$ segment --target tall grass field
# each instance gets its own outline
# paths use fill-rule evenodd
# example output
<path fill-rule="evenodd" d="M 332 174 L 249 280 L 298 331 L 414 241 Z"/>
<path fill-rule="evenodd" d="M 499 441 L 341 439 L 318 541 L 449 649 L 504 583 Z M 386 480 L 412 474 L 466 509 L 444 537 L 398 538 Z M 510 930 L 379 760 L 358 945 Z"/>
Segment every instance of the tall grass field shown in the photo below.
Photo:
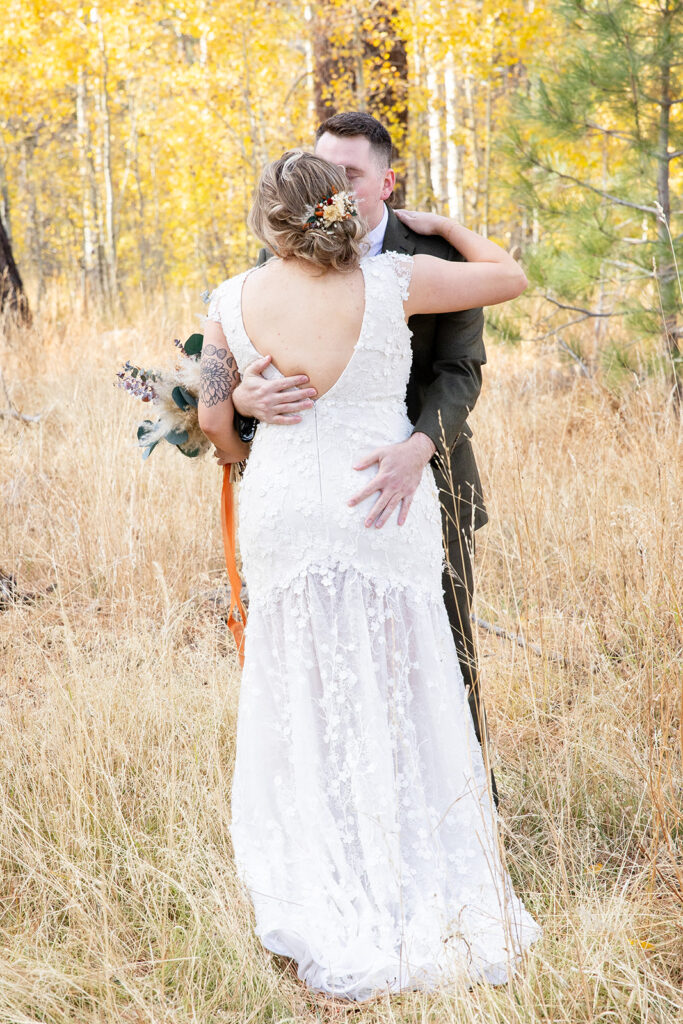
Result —
<path fill-rule="evenodd" d="M 0 340 L 0 568 L 6 580 L 0 613 L 0 1023 L 13 1024 L 286 1024 L 322 1021 L 393 1024 L 672 1024 L 683 1020 L 682 700 L 683 696 L 683 433 L 663 379 L 623 379 L 617 387 L 580 376 L 550 348 L 490 346 L 483 393 L 471 419 L 491 522 L 477 534 L 475 616 L 493 765 L 501 794 L 500 829 L 515 887 L 544 929 L 520 973 L 508 986 L 406 993 L 357 1006 L 325 1000 L 304 990 L 290 964 L 265 952 L 253 935 L 250 905 L 235 875 L 228 829 L 240 672 L 223 616 L 226 581 L 218 511 L 220 472 L 212 458 L 187 460 L 165 444 L 143 464 L 134 431 L 147 409 L 113 386 L 115 372 L 127 358 L 146 366 L 173 362 L 173 341 L 197 328 L 201 302 L 180 294 L 169 307 L 151 297 L 116 319 L 74 311 L 55 296 L 27 331 L 6 328 Z"/>

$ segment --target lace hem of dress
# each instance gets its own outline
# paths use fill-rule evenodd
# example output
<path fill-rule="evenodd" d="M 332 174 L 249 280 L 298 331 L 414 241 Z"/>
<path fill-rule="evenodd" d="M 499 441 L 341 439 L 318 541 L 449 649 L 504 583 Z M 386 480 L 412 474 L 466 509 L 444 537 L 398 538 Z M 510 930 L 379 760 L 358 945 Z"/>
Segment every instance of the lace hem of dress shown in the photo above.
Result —
<path fill-rule="evenodd" d="M 332 595 L 336 592 L 340 578 L 346 579 L 349 575 L 371 586 L 375 594 L 380 597 L 398 593 L 414 598 L 415 603 L 423 605 L 432 601 L 441 603 L 443 599 L 443 588 L 439 579 L 439 586 L 431 586 L 424 582 L 406 579 L 406 575 L 400 569 L 394 574 L 378 577 L 350 559 L 332 561 L 328 558 L 320 561 L 310 560 L 294 568 L 284 578 L 281 574 L 275 583 L 272 579 L 255 584 L 249 580 L 249 575 L 245 572 L 250 598 L 258 597 L 260 606 L 267 609 L 270 604 L 280 602 L 288 591 L 290 595 L 301 596 L 313 579 Z M 442 564 L 442 572 L 446 567 L 445 558 Z"/>
<path fill-rule="evenodd" d="M 354 970 L 336 970 L 327 963 L 320 962 L 308 943 L 298 933 L 282 929 L 257 932 L 264 946 L 274 953 L 295 959 L 298 965 L 297 976 L 311 989 L 329 996 L 357 1002 L 369 1001 L 383 994 L 409 990 L 431 990 L 460 982 L 469 986 L 482 982 L 494 985 L 505 985 L 522 966 L 528 950 L 540 937 L 540 929 L 529 917 L 518 934 L 518 949 L 512 956 L 501 951 L 499 959 L 490 960 L 482 949 L 474 951 L 471 945 L 463 941 L 459 951 L 451 946 L 439 963 L 433 957 L 411 963 L 407 958 L 402 961 L 400 956 L 390 956 L 386 950 L 375 949 L 365 951 L 366 959 L 363 968 Z M 450 969 L 445 962 L 449 952 L 451 961 Z M 446 952 L 448 940 L 447 936 L 443 941 Z"/>

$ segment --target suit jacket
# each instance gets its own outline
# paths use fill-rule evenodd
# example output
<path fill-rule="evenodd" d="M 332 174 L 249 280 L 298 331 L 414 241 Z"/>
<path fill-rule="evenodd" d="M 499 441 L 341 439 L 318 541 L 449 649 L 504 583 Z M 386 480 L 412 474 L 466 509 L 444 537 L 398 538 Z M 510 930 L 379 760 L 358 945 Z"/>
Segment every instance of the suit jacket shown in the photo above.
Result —
<path fill-rule="evenodd" d="M 417 315 L 410 318 L 409 325 L 412 332 L 413 362 L 406 395 L 408 414 L 416 430 L 430 436 L 438 451 L 432 462 L 440 494 L 445 526 L 449 523 L 448 540 L 452 543 L 456 538 L 452 528 L 456 523 L 476 529 L 487 522 L 479 474 L 470 440 L 472 432 L 466 419 L 480 395 L 482 377 L 481 368 L 486 362 L 483 334 L 484 317 L 481 307 L 452 313 Z M 411 255 L 426 254 L 449 260 L 464 261 L 464 257 L 442 237 L 421 235 L 402 224 L 390 208 L 382 251 L 394 251 Z"/>
<path fill-rule="evenodd" d="M 452 313 L 417 315 L 410 318 L 409 325 L 412 332 L 413 362 L 406 395 L 408 414 L 416 430 L 430 437 L 438 451 L 431 461 L 441 498 L 445 544 L 459 543 L 458 529 L 476 530 L 488 521 L 482 495 L 481 482 L 470 439 L 472 435 L 467 419 L 481 391 L 481 367 L 486 361 L 483 334 L 484 317 L 481 307 Z M 449 260 L 464 261 L 464 257 L 442 237 L 420 235 L 402 224 L 390 208 L 382 251 L 394 251 L 411 255 L 426 254 Z M 272 254 L 263 248 L 259 254 L 257 265 L 264 263 Z"/>

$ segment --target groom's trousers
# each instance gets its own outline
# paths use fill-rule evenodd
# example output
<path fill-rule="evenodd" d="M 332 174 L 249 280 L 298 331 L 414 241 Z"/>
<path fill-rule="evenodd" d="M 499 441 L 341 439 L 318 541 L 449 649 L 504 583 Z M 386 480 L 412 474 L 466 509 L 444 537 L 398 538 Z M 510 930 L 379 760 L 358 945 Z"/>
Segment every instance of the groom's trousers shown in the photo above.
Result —
<path fill-rule="evenodd" d="M 480 490 L 480 483 L 470 442 L 466 441 L 454 459 L 456 474 L 450 469 L 445 475 L 437 464 L 433 467 L 441 499 L 443 538 L 447 564 L 443 577 L 444 599 L 466 689 L 475 732 L 486 757 L 487 746 L 486 716 L 481 693 L 471 615 L 473 588 L 473 560 L 476 529 L 487 521 Z M 499 802 L 495 776 L 491 768 L 492 794 L 497 807 Z"/>

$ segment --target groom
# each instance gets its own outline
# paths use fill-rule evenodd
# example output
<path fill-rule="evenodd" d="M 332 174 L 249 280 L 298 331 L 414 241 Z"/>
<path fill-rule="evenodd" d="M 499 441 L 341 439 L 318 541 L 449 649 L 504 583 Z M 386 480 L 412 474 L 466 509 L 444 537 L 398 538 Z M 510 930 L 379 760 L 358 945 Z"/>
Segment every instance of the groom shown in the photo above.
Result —
<path fill-rule="evenodd" d="M 372 495 L 378 495 L 369 517 L 369 525 L 382 525 L 397 508 L 399 524 L 404 522 L 425 465 L 431 460 L 441 500 L 443 533 L 449 568 L 444 575 L 444 596 L 478 740 L 485 729 L 485 713 L 481 700 L 470 615 L 473 586 L 472 557 L 475 531 L 487 522 L 467 418 L 481 390 L 481 366 L 487 361 L 483 343 L 483 312 L 480 308 L 453 313 L 413 316 L 408 322 L 413 335 L 413 363 L 406 396 L 408 413 L 415 430 L 407 441 L 376 450 L 355 465 L 358 470 L 377 463 L 379 470 L 371 482 L 354 496 L 354 504 Z M 395 175 L 391 168 L 392 144 L 388 131 L 373 116 L 360 112 L 343 112 L 322 123 L 316 133 L 315 155 L 344 167 L 369 228 L 370 256 L 387 250 L 410 254 L 425 253 L 451 261 L 464 258 L 441 237 L 418 235 L 400 221 L 386 203 L 394 189 Z M 254 419 L 287 424 L 300 421 L 300 411 L 309 407 L 316 391 L 301 386 L 302 377 L 267 379 L 260 375 L 269 361 L 269 357 L 253 362 L 232 395 L 238 428 L 244 440 L 253 439 Z M 497 806 L 498 795 L 492 771 L 492 791 Z M 263 250 L 258 262 L 268 258 Z"/>

